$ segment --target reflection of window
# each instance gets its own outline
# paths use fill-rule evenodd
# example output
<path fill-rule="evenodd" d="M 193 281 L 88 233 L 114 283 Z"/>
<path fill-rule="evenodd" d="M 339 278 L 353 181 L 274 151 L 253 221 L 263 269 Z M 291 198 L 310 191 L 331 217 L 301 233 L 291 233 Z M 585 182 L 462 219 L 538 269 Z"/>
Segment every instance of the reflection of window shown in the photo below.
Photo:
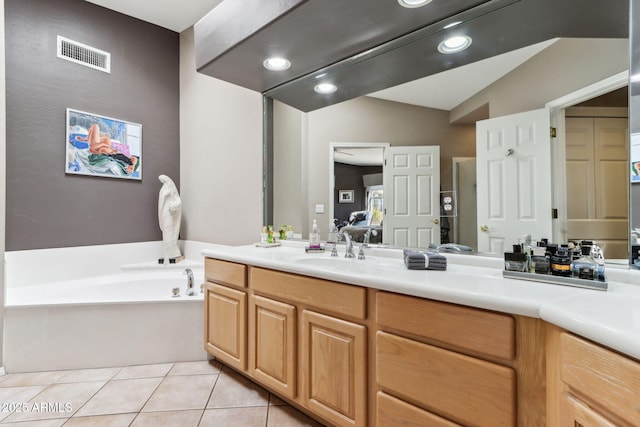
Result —
<path fill-rule="evenodd" d="M 383 202 L 383 185 L 373 186 L 367 187 L 367 210 L 372 213 L 370 225 L 381 225 L 383 220 L 384 213 Z"/>

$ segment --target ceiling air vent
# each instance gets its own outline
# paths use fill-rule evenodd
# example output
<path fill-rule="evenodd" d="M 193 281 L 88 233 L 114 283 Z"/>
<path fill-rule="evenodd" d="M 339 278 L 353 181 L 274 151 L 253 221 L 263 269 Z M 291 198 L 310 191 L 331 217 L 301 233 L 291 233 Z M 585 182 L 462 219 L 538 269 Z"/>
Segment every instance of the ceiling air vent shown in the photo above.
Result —
<path fill-rule="evenodd" d="M 83 44 L 58 35 L 57 40 L 57 57 L 63 59 L 82 65 L 106 72 L 110 74 L 110 53 L 106 52 L 100 50 Z"/>

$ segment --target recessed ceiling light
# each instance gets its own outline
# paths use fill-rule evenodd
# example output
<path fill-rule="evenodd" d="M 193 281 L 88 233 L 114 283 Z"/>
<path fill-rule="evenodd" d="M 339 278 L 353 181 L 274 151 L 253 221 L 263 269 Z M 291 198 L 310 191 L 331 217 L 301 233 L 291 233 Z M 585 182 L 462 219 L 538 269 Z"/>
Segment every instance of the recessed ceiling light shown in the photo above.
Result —
<path fill-rule="evenodd" d="M 285 58 L 277 57 L 267 58 L 263 63 L 263 66 L 269 70 L 280 71 L 290 68 L 291 62 Z"/>
<path fill-rule="evenodd" d="M 398 0 L 398 3 L 402 6 L 406 8 L 415 8 L 423 6 L 431 2 L 433 0 Z"/>
<path fill-rule="evenodd" d="M 443 29 L 448 29 L 456 26 L 462 23 L 462 21 L 457 21 L 446 25 L 446 26 L 443 27 Z"/>
<path fill-rule="evenodd" d="M 329 94 L 333 93 L 337 91 L 337 86 L 334 85 L 330 83 L 322 83 L 320 84 L 319 84 L 314 87 L 314 91 L 321 94 Z"/>
<path fill-rule="evenodd" d="M 438 46 L 438 51 L 444 54 L 450 54 L 459 52 L 466 49 L 471 45 L 472 41 L 471 37 L 465 36 L 455 36 L 447 39 L 441 42 Z"/>

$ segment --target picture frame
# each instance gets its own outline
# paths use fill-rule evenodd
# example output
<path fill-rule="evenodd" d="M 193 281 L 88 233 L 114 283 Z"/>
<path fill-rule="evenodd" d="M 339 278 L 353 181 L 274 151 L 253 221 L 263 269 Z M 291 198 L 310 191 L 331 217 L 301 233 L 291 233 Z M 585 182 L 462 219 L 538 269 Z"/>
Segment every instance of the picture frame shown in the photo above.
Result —
<path fill-rule="evenodd" d="M 354 190 L 339 190 L 339 203 L 354 203 Z"/>
<path fill-rule="evenodd" d="M 136 180 L 142 180 L 142 125 L 127 121 L 73 109 L 67 107 L 66 114 L 65 174 L 72 174 Z"/>

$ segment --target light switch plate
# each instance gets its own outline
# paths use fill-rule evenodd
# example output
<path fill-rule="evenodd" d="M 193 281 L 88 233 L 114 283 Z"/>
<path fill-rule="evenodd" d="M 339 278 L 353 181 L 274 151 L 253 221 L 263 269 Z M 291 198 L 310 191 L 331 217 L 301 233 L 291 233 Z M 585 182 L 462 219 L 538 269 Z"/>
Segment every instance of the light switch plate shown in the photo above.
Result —
<path fill-rule="evenodd" d="M 315 207 L 315 213 L 318 214 L 323 214 L 324 212 L 324 204 L 316 204 Z"/>

